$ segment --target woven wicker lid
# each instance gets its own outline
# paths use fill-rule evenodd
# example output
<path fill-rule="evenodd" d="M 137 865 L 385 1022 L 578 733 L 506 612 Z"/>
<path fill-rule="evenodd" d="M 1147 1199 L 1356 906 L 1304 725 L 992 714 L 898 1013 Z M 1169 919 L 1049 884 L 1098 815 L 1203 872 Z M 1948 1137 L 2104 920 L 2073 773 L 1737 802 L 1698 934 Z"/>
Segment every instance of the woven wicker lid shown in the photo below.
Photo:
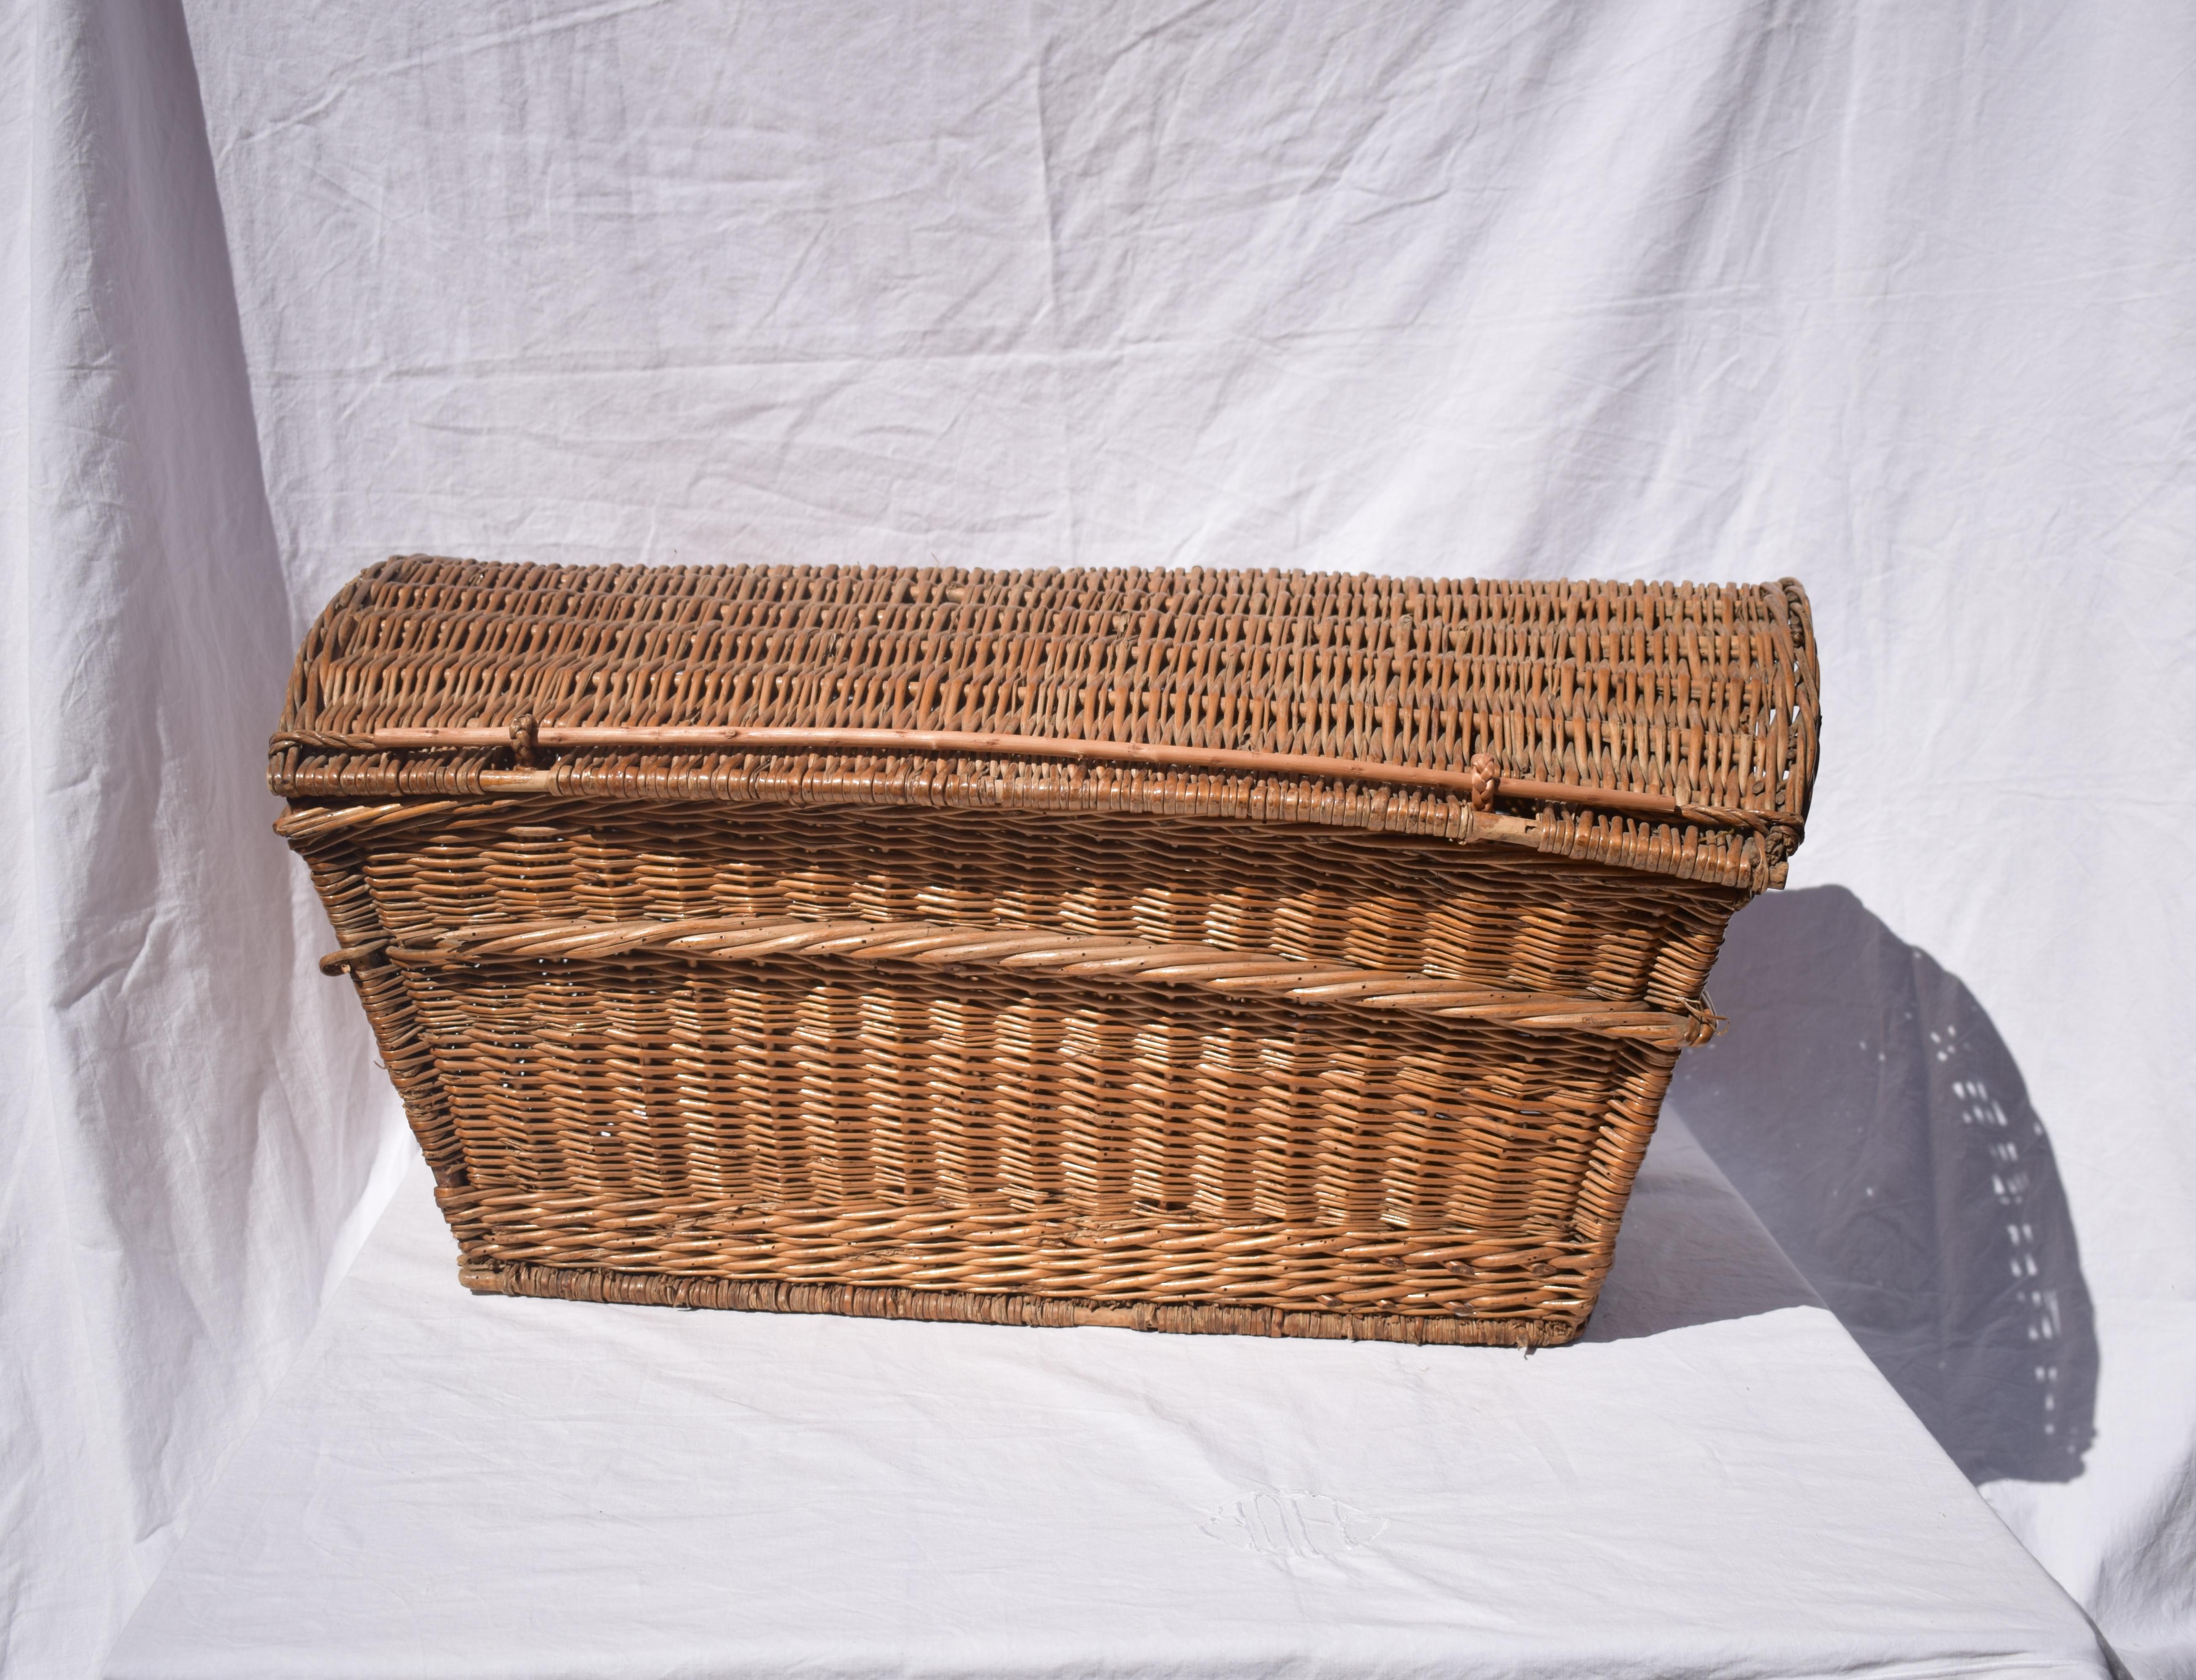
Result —
<path fill-rule="evenodd" d="M 1156 811 L 1487 838 L 1501 813 L 1541 849 L 1756 888 L 1773 883 L 1802 828 L 1817 762 L 1818 673 L 1807 601 L 1800 586 L 1526 582 L 1205 570 L 1017 571 L 836 567 L 538 567 L 413 556 L 369 567 L 328 604 L 301 647 L 269 768 L 274 791 L 298 799 L 487 794 L 519 767 L 560 793 L 615 799 L 722 798 Z M 666 729 L 946 731 L 946 742 L 673 743 L 597 739 L 584 750 L 534 750 L 563 731 Z M 1202 753 L 1202 763 L 1085 763 L 974 742 L 981 735 Z M 1475 763 L 1489 778 L 1477 801 L 1463 788 L 1308 771 L 1307 760 L 1469 775 Z M 391 748 L 377 730 L 494 730 L 498 744 Z"/>

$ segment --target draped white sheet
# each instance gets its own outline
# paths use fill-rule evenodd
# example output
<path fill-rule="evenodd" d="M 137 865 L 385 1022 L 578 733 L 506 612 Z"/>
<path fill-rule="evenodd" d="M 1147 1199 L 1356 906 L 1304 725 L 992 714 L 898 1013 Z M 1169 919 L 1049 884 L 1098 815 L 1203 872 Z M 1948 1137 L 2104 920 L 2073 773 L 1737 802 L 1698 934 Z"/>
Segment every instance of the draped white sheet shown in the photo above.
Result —
<path fill-rule="evenodd" d="M 0 612 L 8 699 L 0 708 L 0 1673 L 32 1677 L 87 1675 L 161 1563 L 196 1497 L 271 1388 L 376 1212 L 375 1161 L 400 1167 L 393 1114 L 353 1015 L 311 970 L 326 926 L 269 833 L 263 742 L 283 684 L 296 615 L 268 513 L 223 230 L 183 19 L 172 7 L 13 7 L 3 33 L 6 366 L 0 372 L 0 500 L 5 575 Z"/>
<path fill-rule="evenodd" d="M 1828 1679 L 2107 1680 L 2092 1629 L 1992 1515 L 1806 1285 L 1677 1122 L 1651 1145 L 1604 1296 L 1584 1341 L 1557 1353 L 1013 1329 L 475 1299 L 448 1285 L 457 1254 L 419 1166 L 108 1659 L 113 1680 L 776 1679 L 780 1675 L 1233 1680 L 1309 1673 L 1344 1680 Z"/>
<path fill-rule="evenodd" d="M 2196 721 L 2196 476 L 2189 455 L 2196 375 L 2196 130 L 2186 118 L 2196 17 L 2177 5 L 1636 4 L 741 5 L 725 0 L 449 7 L 406 0 L 124 7 L 14 0 L 0 49 L 7 347 L 0 404 L 5 822 L 0 1443 L 8 1672 L 89 1672 L 317 1313 L 402 1155 L 353 1002 L 305 965 L 323 931 L 266 824 L 257 754 L 301 624 L 358 564 L 401 549 L 513 558 L 1299 566 L 1424 574 L 1804 578 L 1825 650 L 1825 771 L 1794 888 L 1843 890 L 1776 926 L 1835 932 L 1854 985 L 1899 967 L 1921 979 L 1833 1001 L 1886 1023 L 1917 1091 L 1984 1028 L 1987 1054 L 1934 1095 L 1864 1098 L 1764 1151 L 1704 1084 L 1702 1134 L 2030 1549 L 2093 1611 L 2138 1674 L 2196 1673 L 2196 1157 L 2187 1119 L 2189 740 Z M 2017 1412 L 2061 1455 L 1999 1450 Z M 2038 1270 L 2002 1301 L 1977 1281 L 2014 1265 Z M 2033 1384 L 2000 1354 L 2035 1336 Z"/>

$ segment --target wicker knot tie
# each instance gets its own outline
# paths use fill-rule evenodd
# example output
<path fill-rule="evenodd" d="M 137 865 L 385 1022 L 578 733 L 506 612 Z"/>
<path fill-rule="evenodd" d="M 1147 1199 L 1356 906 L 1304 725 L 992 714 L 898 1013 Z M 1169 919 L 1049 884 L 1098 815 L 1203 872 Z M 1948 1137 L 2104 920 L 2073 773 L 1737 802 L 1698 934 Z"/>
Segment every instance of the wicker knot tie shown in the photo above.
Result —
<path fill-rule="evenodd" d="M 1498 794 L 1500 781 L 1500 767 L 1493 754 L 1480 752 L 1470 759 L 1470 767 L 1477 781 L 1468 798 L 1472 809 L 1483 811 L 1492 811 Z"/>
<path fill-rule="evenodd" d="M 534 768 L 540 763 L 539 725 L 535 715 L 529 711 L 513 720 L 509 730 L 515 762 L 521 767 Z"/>

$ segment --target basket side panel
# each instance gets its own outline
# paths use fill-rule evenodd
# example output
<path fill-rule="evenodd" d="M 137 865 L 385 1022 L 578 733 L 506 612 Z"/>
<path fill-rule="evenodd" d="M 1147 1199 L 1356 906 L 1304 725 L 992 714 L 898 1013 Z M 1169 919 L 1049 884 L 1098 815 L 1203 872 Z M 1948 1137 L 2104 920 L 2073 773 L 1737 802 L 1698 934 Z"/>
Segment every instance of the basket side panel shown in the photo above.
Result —
<path fill-rule="evenodd" d="M 366 953 L 347 967 L 375 1038 L 381 1061 L 399 1094 L 406 1116 L 438 1186 L 465 1183 L 465 1165 L 439 1071 L 419 1027 L 402 973 L 379 954 L 385 941 L 385 927 L 367 880 L 361 854 L 349 844 L 340 842 L 303 852 L 309 871 L 342 950 Z"/>
<path fill-rule="evenodd" d="M 1676 1009 L 1697 998 L 1729 916 L 1745 896 L 1733 888 L 1486 846 L 1462 846 L 1413 836 L 1141 815 L 702 803 L 656 805 L 546 800 L 431 806 L 416 823 L 380 825 L 357 840 L 377 916 L 388 932 L 419 939 L 471 923 L 753 915 L 1033 928 L 1204 945 L 1472 981 L 1519 993 L 1561 992 Z"/>
<path fill-rule="evenodd" d="M 1126 1321 L 1076 1313 L 1205 1313 L 1172 1326 L 1322 1335 L 1321 1317 L 1413 1340 L 1568 1340 L 1591 1311 L 1676 1053 L 1667 1042 L 1356 1007 L 1349 999 L 1220 994 L 1192 983 L 1224 953 L 1586 1002 L 1621 1024 L 1630 1011 L 1692 1009 L 1739 892 L 1727 886 L 1415 838 L 1157 818 L 848 807 L 612 805 L 540 800 L 304 812 L 303 846 L 477 1288 L 768 1306 L 841 1290 L 844 1308 L 1017 1322 Z M 815 924 L 1054 932 L 1201 954 L 1177 981 L 783 954 L 717 961 L 654 947 L 425 961 L 419 953 L 468 929 L 647 929 L 745 918 Z M 989 1303 L 908 1308 L 910 1294 Z"/>

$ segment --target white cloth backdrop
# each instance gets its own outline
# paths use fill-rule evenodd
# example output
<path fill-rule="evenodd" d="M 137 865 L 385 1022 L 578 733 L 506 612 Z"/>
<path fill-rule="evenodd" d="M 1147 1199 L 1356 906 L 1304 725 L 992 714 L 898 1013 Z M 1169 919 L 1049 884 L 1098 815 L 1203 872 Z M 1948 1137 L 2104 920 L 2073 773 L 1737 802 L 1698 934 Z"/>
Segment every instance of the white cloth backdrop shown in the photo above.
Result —
<path fill-rule="evenodd" d="M 1993 1084 L 1955 1081 L 1955 1118 L 2005 1163 L 1964 1223 L 1936 1186 L 1862 1173 L 1840 1227 L 1779 1230 L 1897 1382 L 1866 1317 L 1887 1289 L 1934 1313 L 1946 1268 L 2029 1266 L 2038 1392 L 2080 1395 L 2058 1466 L 1973 1440 L 1997 1414 L 1956 1382 L 1933 1429 L 2143 1676 L 2196 1674 L 2196 1131 L 2188 1124 L 2191 742 L 2195 738 L 2196 14 L 2177 4 L 1497 4 L 742 5 L 721 0 L 454 7 L 408 0 L 113 7 L 17 1 L 5 32 L 5 508 L 6 1171 L 0 1177 L 0 1417 L 9 1673 L 87 1673 L 314 1316 L 401 1156 L 353 1004 L 305 966 L 323 936 L 255 784 L 293 637 L 344 577 L 394 550 L 539 559 L 1272 566 L 1505 575 L 1804 579 L 1814 596 L 1825 662 L 1825 770 L 1794 886 L 1864 944 L 1987 1030 Z M 1816 1216 L 1829 1202 L 1760 1152 L 1730 1164 L 1742 1189 Z M 1959 1362 L 1968 1321 L 1943 1315 L 1907 1372 Z M 1956 1053 L 1905 1004 L 1917 1066 Z"/>
<path fill-rule="evenodd" d="M 292 648 L 294 613 L 263 488 L 228 254 L 183 20 L 172 8 L 95 5 L 9 10 L 1 53 L 6 363 L 0 369 L 0 500 L 6 703 L 0 707 L 0 1674 L 85 1676 L 167 1554 L 196 1496 L 281 1373 L 373 1215 L 375 1161 L 402 1169 L 367 1041 L 311 968 L 327 926 L 270 842 L 262 741 Z"/>

